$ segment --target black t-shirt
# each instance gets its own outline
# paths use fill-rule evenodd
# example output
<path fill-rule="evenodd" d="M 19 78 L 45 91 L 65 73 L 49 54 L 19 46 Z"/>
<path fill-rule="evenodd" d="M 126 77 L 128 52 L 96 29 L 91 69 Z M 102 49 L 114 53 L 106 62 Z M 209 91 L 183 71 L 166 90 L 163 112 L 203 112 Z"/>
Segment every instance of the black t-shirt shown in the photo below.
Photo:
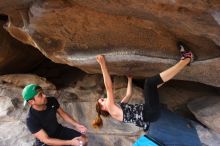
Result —
<path fill-rule="evenodd" d="M 47 97 L 47 106 L 46 110 L 42 111 L 38 111 L 34 109 L 31 107 L 29 111 L 28 116 L 26 120 L 27 126 L 31 133 L 33 134 L 41 130 L 42 129 L 46 132 L 49 137 L 54 137 L 57 131 L 61 125 L 57 122 L 57 118 L 56 116 L 57 110 L 59 107 L 60 106 L 56 98 L 52 97 Z"/>

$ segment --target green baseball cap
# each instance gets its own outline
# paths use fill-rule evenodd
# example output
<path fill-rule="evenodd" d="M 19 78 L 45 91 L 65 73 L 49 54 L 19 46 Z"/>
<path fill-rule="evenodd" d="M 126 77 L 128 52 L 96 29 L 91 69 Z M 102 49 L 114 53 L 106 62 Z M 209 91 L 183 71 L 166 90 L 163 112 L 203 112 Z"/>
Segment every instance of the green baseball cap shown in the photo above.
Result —
<path fill-rule="evenodd" d="M 34 84 L 30 84 L 26 86 L 25 86 L 22 92 L 22 96 L 24 100 L 24 107 L 26 105 L 27 101 L 31 99 L 36 95 L 38 94 L 38 93 L 37 89 L 42 88 L 38 85 Z"/>

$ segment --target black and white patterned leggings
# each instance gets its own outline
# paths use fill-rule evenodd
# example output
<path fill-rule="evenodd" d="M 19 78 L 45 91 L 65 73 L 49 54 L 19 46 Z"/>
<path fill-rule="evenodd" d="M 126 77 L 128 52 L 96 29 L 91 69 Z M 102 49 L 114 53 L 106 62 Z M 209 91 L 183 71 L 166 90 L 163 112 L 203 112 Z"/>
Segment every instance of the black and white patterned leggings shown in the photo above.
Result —
<path fill-rule="evenodd" d="M 143 118 L 145 122 L 153 122 L 157 120 L 159 118 L 160 114 L 160 107 L 159 96 L 157 88 L 158 85 L 164 83 L 159 74 L 145 80 L 144 89 L 144 94 L 145 102 L 143 112 Z"/>

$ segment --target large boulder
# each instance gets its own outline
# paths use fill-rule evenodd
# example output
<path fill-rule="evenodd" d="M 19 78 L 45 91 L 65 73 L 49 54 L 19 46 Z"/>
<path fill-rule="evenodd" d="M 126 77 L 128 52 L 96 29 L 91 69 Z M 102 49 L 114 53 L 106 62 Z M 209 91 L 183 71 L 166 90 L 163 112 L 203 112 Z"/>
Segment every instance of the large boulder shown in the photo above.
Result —
<path fill-rule="evenodd" d="M 194 81 L 216 86 L 220 86 L 220 80 L 218 74 L 220 67 L 220 53 L 219 49 L 220 43 L 220 1 L 197 1 L 193 2 L 189 0 L 183 1 L 179 0 L 173 1 L 163 1 L 165 0 L 149 1 L 140 0 L 132 1 L 108 1 L 96 0 L 91 2 L 87 0 L 83 1 L 75 0 L 71 1 L 47 0 L 36 1 L 32 0 L 8 0 L 7 2 L 0 0 L 0 12 L 8 16 L 9 20 L 5 28 L 12 36 L 22 42 L 33 46 L 42 52 L 46 56 L 55 62 L 77 67 L 89 73 L 101 72 L 94 57 L 98 54 L 106 54 L 109 68 L 111 74 L 124 75 L 132 75 L 136 77 L 145 77 L 159 72 L 167 68 L 176 63 L 179 58 L 179 54 L 175 44 L 180 40 L 186 43 L 193 51 L 197 55 L 197 60 L 192 66 L 176 77 L 177 79 Z"/>

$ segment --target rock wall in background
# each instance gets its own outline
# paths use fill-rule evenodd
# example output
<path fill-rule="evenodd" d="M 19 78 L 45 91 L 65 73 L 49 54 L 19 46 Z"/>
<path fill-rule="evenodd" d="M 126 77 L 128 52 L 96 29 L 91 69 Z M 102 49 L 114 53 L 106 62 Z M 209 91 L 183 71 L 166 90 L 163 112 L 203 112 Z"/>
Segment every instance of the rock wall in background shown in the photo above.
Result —
<path fill-rule="evenodd" d="M 88 127 L 89 146 L 131 146 L 139 136 L 143 134 L 142 129 L 132 125 L 126 124 L 116 121 L 112 118 L 104 119 L 104 124 L 103 128 L 99 130 L 92 128 L 91 123 L 96 116 L 95 107 L 95 103 L 98 97 L 104 96 L 105 92 L 102 79 L 100 75 L 84 75 L 80 80 L 69 82 L 69 85 L 62 88 L 55 88 L 55 86 L 44 78 L 34 75 L 18 74 L 16 80 L 13 75 L 5 75 L 0 77 L 0 131 L 5 131 L 0 133 L 0 146 L 29 146 L 33 144 L 34 138 L 27 129 L 25 122 L 28 110 L 28 107 L 23 108 L 23 101 L 20 94 L 24 85 L 31 83 L 37 83 L 43 87 L 46 94 L 57 98 L 62 108 L 77 120 Z M 171 96 L 174 102 L 185 104 L 191 101 L 195 98 L 200 99 L 199 97 L 200 93 L 196 91 L 186 92 L 187 90 L 181 85 L 176 86 L 173 90 L 172 84 L 164 86 L 159 89 L 162 99 Z M 210 123 L 207 126 L 212 129 L 204 128 L 201 124 L 195 123 L 198 135 L 202 143 L 208 146 L 219 146 L 220 134 L 216 133 L 219 129 L 218 125 Z M 126 91 L 126 78 L 122 77 L 113 77 L 115 87 L 114 91 L 116 95 L 116 100 L 119 101 L 124 95 Z M 133 87 L 133 94 L 130 103 L 143 103 L 142 89 L 134 84 Z M 219 117 L 217 105 L 215 109 L 211 106 L 206 106 L 206 111 L 211 108 L 213 112 L 212 117 L 214 121 L 218 122 Z M 185 92 L 185 96 L 191 97 L 193 99 L 186 101 L 182 100 L 177 96 L 180 96 L 181 92 Z M 203 87 L 203 93 L 211 94 L 219 97 L 219 95 L 210 91 L 209 87 Z M 58 118 L 60 122 L 66 126 L 70 126 L 65 123 L 59 118 Z M 199 120 L 204 118 L 199 115 L 195 115 Z M 167 104 L 169 101 L 162 100 L 162 103 Z M 163 91 L 172 91 L 167 94 Z M 191 105 L 191 108 L 198 108 Z M 174 109 L 178 105 L 173 105 Z"/>

